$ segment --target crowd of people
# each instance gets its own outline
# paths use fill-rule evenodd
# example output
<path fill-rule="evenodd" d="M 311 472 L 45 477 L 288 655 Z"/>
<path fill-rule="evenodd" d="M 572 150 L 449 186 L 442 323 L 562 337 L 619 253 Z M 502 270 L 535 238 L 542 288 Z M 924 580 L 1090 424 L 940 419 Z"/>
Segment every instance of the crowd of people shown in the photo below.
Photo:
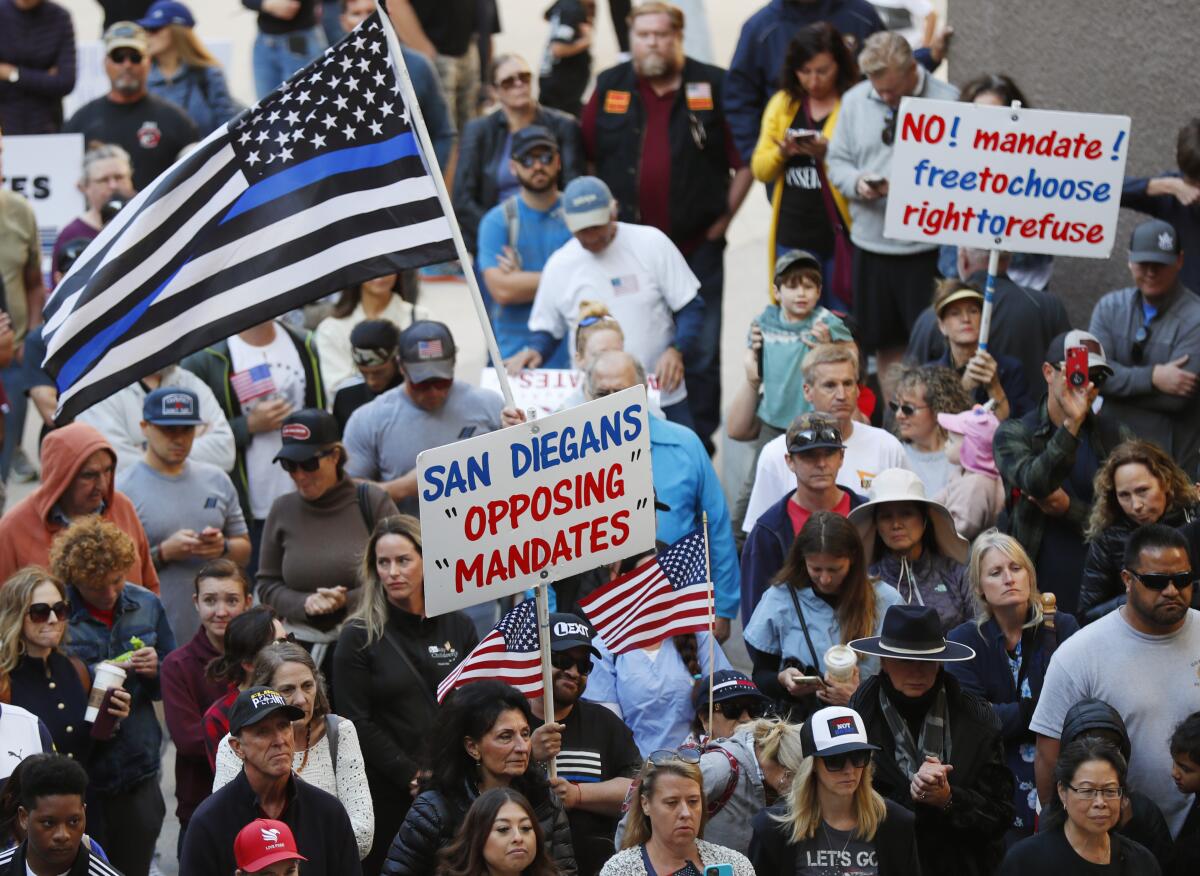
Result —
<path fill-rule="evenodd" d="M 0 189 L 0 394 L 5 416 L 0 474 L 41 482 L 0 518 L 0 874 L 147 876 L 173 855 L 183 875 L 597 876 L 1192 874 L 1200 867 L 1200 519 L 1200 259 L 1184 257 L 1200 226 L 1200 117 L 1177 132 L 1176 171 L 1125 182 L 1121 205 L 1143 213 L 1125 251 L 1131 285 L 1100 297 L 1085 329 L 1068 321 L 1050 256 L 1002 253 L 988 337 L 980 337 L 988 252 L 889 239 L 884 221 L 899 101 L 910 96 L 997 106 L 1030 99 L 999 71 L 956 87 L 937 75 L 953 36 L 924 0 L 772 0 L 747 18 L 727 68 L 715 63 L 703 3 L 609 0 L 622 54 L 615 66 L 593 69 L 595 2 L 556 0 L 545 10 L 546 48 L 538 63 L 491 48 L 500 23 L 495 0 L 387 0 L 471 262 L 379 276 L 188 354 L 61 424 L 40 323 L 47 294 L 130 199 L 243 110 L 195 24 L 208 10 L 169 0 L 103 0 L 106 94 L 62 117 L 78 71 L 71 15 L 51 0 L 0 0 L 0 133 L 82 133 L 81 214 L 61 231 L 45 272 L 33 209 L 19 194 Z M 555 583 L 550 591 L 553 712 L 499 680 L 472 681 L 439 702 L 438 687 L 490 630 L 509 603 L 427 617 L 416 463 L 422 451 L 520 423 L 526 414 L 456 374 L 459 342 L 419 301 L 420 282 L 464 273 L 479 283 L 505 369 L 572 368 L 583 377 L 568 406 L 645 384 L 659 551 L 708 520 L 714 613 L 710 627 L 616 654 L 594 631 L 579 600 L 650 557 L 636 556 Z M 242 0 L 257 15 L 253 90 L 262 98 L 376 10 L 375 0 Z M 771 201 L 767 289 L 730 289 L 746 307 L 725 309 L 725 233 L 757 180 Z M 737 314 L 747 342 L 732 397 L 721 398 L 722 316 Z M 750 447 L 752 463 L 723 488 L 711 458 L 719 432 Z M 164 851 L 163 750 L 173 742 L 177 848 Z M 20 448 L 30 401 L 42 425 L 36 466 Z M 730 647 L 740 623 L 748 661 Z"/>

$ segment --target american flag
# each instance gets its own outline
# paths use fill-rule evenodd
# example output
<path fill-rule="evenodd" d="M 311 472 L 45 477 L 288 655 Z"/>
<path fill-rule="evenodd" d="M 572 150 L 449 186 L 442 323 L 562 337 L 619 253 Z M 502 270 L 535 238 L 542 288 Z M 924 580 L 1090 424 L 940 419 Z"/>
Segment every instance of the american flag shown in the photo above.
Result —
<path fill-rule="evenodd" d="M 532 599 L 519 604 L 507 613 L 492 630 L 438 686 L 437 697 L 439 703 L 454 689 L 478 680 L 495 679 L 505 682 L 531 698 L 541 697 L 543 690 L 541 660 L 538 635 L 536 605 Z"/>
<path fill-rule="evenodd" d="M 706 570 L 706 540 L 702 530 L 698 529 L 685 536 L 659 555 L 586 597 L 578 603 L 610 651 L 617 654 L 652 645 L 670 636 L 708 629 L 712 589 Z"/>
<path fill-rule="evenodd" d="M 241 406 L 255 399 L 276 392 L 276 387 L 268 364 L 262 363 L 240 372 L 234 373 L 230 378 L 230 383 Z"/>
<path fill-rule="evenodd" d="M 451 228 L 425 163 L 397 77 L 403 64 L 390 22 L 377 10 L 352 32 L 251 109 L 222 126 L 132 200 L 92 243 L 57 288 L 46 309 L 47 370 L 55 376 L 60 395 L 59 419 L 72 416 L 119 389 L 189 353 L 329 293 L 371 278 L 456 257 Z"/>

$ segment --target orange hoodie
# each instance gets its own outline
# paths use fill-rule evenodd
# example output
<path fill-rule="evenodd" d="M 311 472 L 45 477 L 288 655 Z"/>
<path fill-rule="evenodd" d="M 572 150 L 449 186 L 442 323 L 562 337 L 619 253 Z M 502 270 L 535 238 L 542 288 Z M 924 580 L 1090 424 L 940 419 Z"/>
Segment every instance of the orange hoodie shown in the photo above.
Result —
<path fill-rule="evenodd" d="M 0 517 L 0 586 L 15 572 L 27 564 L 48 567 L 51 541 L 63 525 L 50 520 L 50 512 L 90 456 L 98 450 L 105 450 L 116 459 L 115 451 L 98 430 L 84 423 L 74 423 L 49 433 L 42 444 L 42 483 L 35 491 Z M 131 501 L 115 489 L 110 480 L 103 517 L 113 523 L 133 539 L 139 558 L 127 574 L 127 580 L 159 593 L 159 580 L 151 560 L 148 540 Z"/>

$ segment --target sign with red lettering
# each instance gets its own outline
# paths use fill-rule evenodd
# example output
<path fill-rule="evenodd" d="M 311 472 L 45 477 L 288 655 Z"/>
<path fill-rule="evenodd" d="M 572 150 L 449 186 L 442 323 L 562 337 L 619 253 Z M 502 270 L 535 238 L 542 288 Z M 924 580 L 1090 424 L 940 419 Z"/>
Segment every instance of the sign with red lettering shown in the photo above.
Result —
<path fill-rule="evenodd" d="M 520 425 L 424 451 L 416 458 L 423 548 L 426 615 L 433 616 L 514 593 L 654 549 L 655 515 L 651 474 L 649 427 L 645 387 L 638 386 Z"/>
<path fill-rule="evenodd" d="M 906 97 L 901 103 L 888 185 L 885 236 L 896 239 L 1078 257 L 1108 258 L 1113 249 L 1130 134 L 1130 117 L 978 105 Z"/>

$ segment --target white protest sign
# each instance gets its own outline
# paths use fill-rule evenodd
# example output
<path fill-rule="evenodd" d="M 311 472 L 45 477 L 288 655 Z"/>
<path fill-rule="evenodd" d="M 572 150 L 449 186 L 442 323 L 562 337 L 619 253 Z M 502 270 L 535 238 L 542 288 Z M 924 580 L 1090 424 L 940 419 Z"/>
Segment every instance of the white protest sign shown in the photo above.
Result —
<path fill-rule="evenodd" d="M 537 420 L 422 452 L 416 459 L 423 543 L 425 611 L 431 617 L 518 592 L 653 549 L 656 537 L 646 391 L 638 386 Z"/>
<path fill-rule="evenodd" d="M 77 185 L 82 173 L 82 160 L 84 152 L 84 139 L 82 134 L 4 136 L 3 170 L 5 187 L 25 197 L 34 208 L 43 252 L 50 251 L 60 230 L 85 211 L 86 205 Z"/>
<path fill-rule="evenodd" d="M 1130 133 L 1130 117 L 986 106 L 906 97 L 901 103 L 888 186 L 885 236 L 898 239 L 1011 251 L 1107 259 L 1113 248 Z"/>
<path fill-rule="evenodd" d="M 509 378 L 516 406 L 522 410 L 534 409 L 542 416 L 561 411 L 571 400 L 582 398 L 584 372 L 567 369 L 527 369 Z M 494 368 L 487 366 L 481 371 L 480 387 L 501 393 L 499 379 Z M 657 376 L 647 375 L 648 404 L 651 411 L 658 411 L 660 394 L 657 384 Z"/>

